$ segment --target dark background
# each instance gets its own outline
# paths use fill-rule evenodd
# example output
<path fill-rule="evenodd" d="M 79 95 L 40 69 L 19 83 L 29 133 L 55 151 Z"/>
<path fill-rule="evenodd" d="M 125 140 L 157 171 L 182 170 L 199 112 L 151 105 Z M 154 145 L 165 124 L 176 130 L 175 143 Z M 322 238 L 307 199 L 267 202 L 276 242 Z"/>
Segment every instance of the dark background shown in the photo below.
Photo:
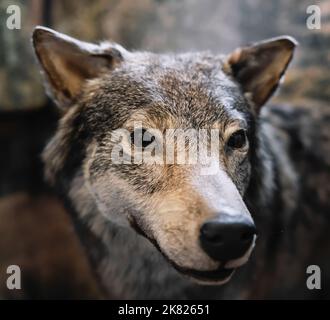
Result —
<path fill-rule="evenodd" d="M 69 219 L 61 203 L 43 182 L 40 153 L 47 140 L 55 130 L 58 117 L 57 110 L 45 96 L 38 68 L 33 55 L 30 38 L 34 26 L 40 24 L 88 41 L 113 40 L 132 50 L 173 51 L 178 52 L 204 50 L 226 53 L 241 45 L 284 34 L 292 35 L 301 43 L 281 89 L 271 101 L 275 103 L 287 103 L 312 107 L 318 104 L 328 104 L 330 100 L 330 1 L 292 0 L 202 0 L 134 0 L 70 0 L 38 0 L 16 1 L 1 0 L 0 5 L 0 142 L 1 146 L 0 167 L 0 298 L 99 298 L 100 294 Z M 6 287 L 6 269 L 11 263 L 21 266 L 23 289 L 10 291 Z M 6 28 L 6 8 L 12 3 L 20 6 L 22 13 L 20 30 L 10 30 Z M 321 7 L 321 30 L 309 30 L 306 26 L 306 8 L 314 3 Z"/>

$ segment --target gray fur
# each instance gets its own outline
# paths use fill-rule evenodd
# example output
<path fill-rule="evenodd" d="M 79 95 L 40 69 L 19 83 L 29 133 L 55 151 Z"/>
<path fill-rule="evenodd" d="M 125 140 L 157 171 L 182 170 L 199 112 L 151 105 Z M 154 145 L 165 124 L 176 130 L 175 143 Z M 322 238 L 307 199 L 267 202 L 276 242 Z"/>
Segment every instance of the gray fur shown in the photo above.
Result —
<path fill-rule="evenodd" d="M 292 45 L 284 40 L 270 43 L 283 45 L 290 54 L 278 54 L 283 62 L 276 61 L 268 70 L 277 70 L 268 91 L 263 92 L 263 97 L 258 99 L 257 92 L 246 92 L 245 87 L 253 91 L 256 86 L 246 82 L 245 72 L 240 72 L 236 79 L 234 70 L 241 60 L 246 58 L 245 51 L 233 54 L 229 60 L 226 56 L 198 53 L 159 55 L 143 52 L 122 52 L 122 61 L 96 77 L 85 81 L 78 96 L 72 97 L 72 104 L 61 120 L 57 132 L 42 154 L 46 165 L 46 176 L 68 201 L 77 225 L 82 227 L 81 237 L 92 264 L 97 272 L 100 284 L 107 294 L 119 298 L 237 298 L 266 297 L 283 294 L 279 285 L 273 280 L 291 276 L 277 273 L 277 266 L 282 260 L 289 264 L 298 259 L 294 264 L 298 271 L 286 285 L 295 294 L 303 268 L 310 256 L 298 249 L 292 254 L 289 239 L 294 238 L 294 246 L 301 245 L 290 228 L 295 221 L 304 229 L 301 219 L 305 214 L 309 216 L 312 207 L 307 202 L 304 181 L 313 182 L 307 171 L 303 179 L 299 170 L 324 160 L 317 156 L 313 161 L 296 158 L 293 151 L 297 144 L 292 144 L 293 134 L 299 141 L 302 154 L 309 154 L 312 147 L 302 128 L 306 121 L 316 121 L 315 128 L 323 123 L 316 114 L 310 116 L 310 110 L 303 110 L 292 123 L 286 121 L 291 110 L 273 108 L 260 112 L 259 102 L 272 93 L 292 56 Z M 214 126 L 220 129 L 222 147 L 219 163 L 220 174 L 205 178 L 198 175 L 198 167 L 183 167 L 172 165 L 114 165 L 108 158 L 114 144 L 109 134 L 117 128 L 130 128 L 130 123 L 137 119 L 155 128 L 210 128 Z M 227 201 L 228 205 L 243 210 L 247 207 L 261 232 L 251 261 L 241 269 L 237 269 L 230 282 L 222 287 L 201 285 L 177 271 L 166 260 L 183 269 L 214 270 L 220 265 L 208 257 L 199 246 L 197 230 L 204 221 L 212 216 Z M 249 147 L 238 151 L 226 151 L 226 142 L 231 131 L 242 128 L 247 132 Z M 321 215 L 318 223 L 327 220 L 325 213 L 328 202 L 329 190 L 322 189 L 318 209 Z M 250 78 L 260 77 L 260 69 L 253 70 Z M 310 242 L 317 243 L 319 236 L 306 237 Z M 139 235 L 133 228 L 135 224 L 144 236 Z M 268 50 L 267 43 L 262 43 L 262 50 Z M 256 51 L 247 49 L 247 56 Z M 263 58 L 263 63 L 272 64 Z M 278 58 L 270 55 L 269 60 Z M 309 244 L 311 252 L 314 245 Z"/>

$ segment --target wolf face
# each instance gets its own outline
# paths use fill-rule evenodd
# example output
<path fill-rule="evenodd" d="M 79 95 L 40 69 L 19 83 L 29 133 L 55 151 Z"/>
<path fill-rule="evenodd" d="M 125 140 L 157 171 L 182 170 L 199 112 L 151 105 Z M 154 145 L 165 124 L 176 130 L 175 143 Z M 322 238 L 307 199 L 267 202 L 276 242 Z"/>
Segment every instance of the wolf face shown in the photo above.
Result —
<path fill-rule="evenodd" d="M 106 220 L 120 228 L 133 228 L 152 242 L 177 270 L 200 282 L 211 284 L 222 284 L 229 280 L 234 270 L 248 260 L 256 240 L 256 230 L 253 220 L 244 200 L 253 172 L 253 158 L 258 148 L 258 133 L 257 118 L 261 107 L 276 88 L 292 56 L 295 43 L 290 37 L 281 37 L 239 49 L 227 56 L 213 55 L 209 53 L 194 53 L 171 55 L 161 55 L 143 52 L 129 52 L 117 44 L 105 43 L 98 45 L 84 43 L 40 26 L 33 34 L 34 46 L 45 76 L 48 91 L 63 112 L 57 132 L 44 152 L 47 178 L 70 196 L 71 181 L 77 174 L 81 175 L 83 183 L 98 209 L 94 214 L 103 216 Z M 168 160 L 168 149 L 173 151 L 175 161 L 181 155 L 197 155 L 197 161 L 180 163 Z M 207 158 L 208 164 L 201 162 Z M 202 140 L 201 131 L 206 139 Z"/>

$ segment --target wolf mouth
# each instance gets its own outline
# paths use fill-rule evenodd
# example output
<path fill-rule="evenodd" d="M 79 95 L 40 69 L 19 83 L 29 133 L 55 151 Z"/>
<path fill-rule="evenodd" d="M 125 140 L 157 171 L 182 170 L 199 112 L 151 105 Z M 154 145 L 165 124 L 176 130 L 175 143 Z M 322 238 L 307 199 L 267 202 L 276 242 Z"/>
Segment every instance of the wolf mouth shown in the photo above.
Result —
<path fill-rule="evenodd" d="M 212 270 L 197 270 L 189 268 L 185 268 L 178 265 L 165 254 L 160 248 L 157 242 L 156 241 L 152 241 L 156 247 L 169 263 L 180 273 L 184 275 L 199 281 L 211 284 L 220 282 L 230 278 L 233 273 L 234 273 L 235 269 L 233 268 L 229 268 L 219 267 L 218 269 Z"/>
<path fill-rule="evenodd" d="M 187 269 L 176 266 L 172 263 L 177 270 L 181 273 L 188 276 L 196 279 L 197 280 L 208 282 L 216 281 L 216 282 L 225 280 L 231 276 L 235 270 L 236 269 L 226 269 L 222 267 L 219 268 L 215 270 L 207 271 L 202 271 L 190 269 Z"/>
<path fill-rule="evenodd" d="M 139 234 L 149 240 L 157 249 L 170 264 L 180 273 L 200 281 L 208 282 L 209 283 L 222 281 L 228 279 L 232 275 L 235 270 L 234 268 L 226 268 L 220 267 L 217 269 L 208 271 L 204 270 L 204 271 L 187 268 L 182 267 L 178 265 L 167 256 L 162 250 L 156 240 L 147 235 L 137 222 L 133 216 L 128 216 L 131 227 Z"/>

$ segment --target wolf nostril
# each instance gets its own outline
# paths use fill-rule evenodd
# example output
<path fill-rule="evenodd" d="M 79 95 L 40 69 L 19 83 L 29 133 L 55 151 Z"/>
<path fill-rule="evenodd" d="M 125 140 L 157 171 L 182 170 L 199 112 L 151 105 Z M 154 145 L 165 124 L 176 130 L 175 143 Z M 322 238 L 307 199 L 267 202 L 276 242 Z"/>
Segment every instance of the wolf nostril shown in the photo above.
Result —
<path fill-rule="evenodd" d="M 241 240 L 244 241 L 250 241 L 251 239 L 252 236 L 253 238 L 254 234 L 253 232 L 244 232 L 241 236 Z"/>
<path fill-rule="evenodd" d="M 204 228 L 201 229 L 201 236 L 205 238 L 207 242 L 208 241 L 213 243 L 222 244 L 224 241 L 223 236 L 220 234 L 215 233 L 211 228 L 207 227 L 206 228 L 204 224 Z"/>
<path fill-rule="evenodd" d="M 220 214 L 218 218 L 207 221 L 201 226 L 200 233 L 200 240 L 201 246 L 208 255 L 212 258 L 219 261 L 226 261 L 243 256 L 250 246 L 256 233 L 256 229 L 252 220 L 248 217 L 241 215 L 236 215 Z"/>

